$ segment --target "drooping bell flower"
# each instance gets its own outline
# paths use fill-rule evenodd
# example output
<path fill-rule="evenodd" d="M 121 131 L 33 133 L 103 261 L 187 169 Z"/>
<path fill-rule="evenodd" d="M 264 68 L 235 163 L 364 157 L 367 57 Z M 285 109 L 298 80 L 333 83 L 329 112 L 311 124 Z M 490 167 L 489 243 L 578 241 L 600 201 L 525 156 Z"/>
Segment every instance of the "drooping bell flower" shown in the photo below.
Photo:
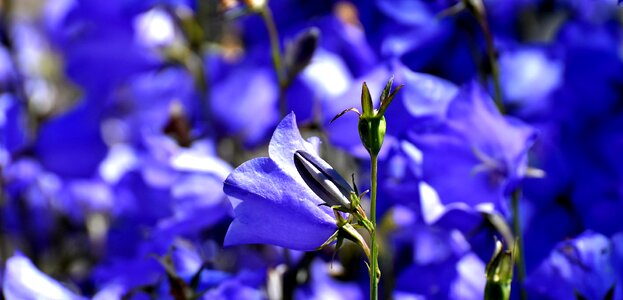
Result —
<path fill-rule="evenodd" d="M 462 88 L 449 105 L 444 122 L 430 128 L 414 130 L 410 132 L 407 140 L 420 151 L 422 164 L 421 179 L 432 187 L 436 192 L 444 211 L 459 204 L 477 210 L 492 210 L 503 213 L 507 212 L 505 199 L 526 174 L 527 152 L 534 142 L 536 133 L 534 129 L 518 120 L 503 116 L 496 110 L 490 97 L 475 82 Z"/>
<path fill-rule="evenodd" d="M 244 163 L 233 171 L 225 180 L 223 189 L 233 204 L 235 217 L 229 228 L 225 238 L 225 246 L 258 243 L 275 245 L 298 250 L 313 250 L 324 244 L 338 229 L 335 215 L 328 206 L 339 205 L 347 206 L 350 191 L 347 190 L 345 181 L 319 157 L 313 141 L 307 141 L 302 138 L 297 127 L 294 114 L 290 113 L 278 125 L 271 139 L 269 147 L 269 157 L 256 158 Z"/>

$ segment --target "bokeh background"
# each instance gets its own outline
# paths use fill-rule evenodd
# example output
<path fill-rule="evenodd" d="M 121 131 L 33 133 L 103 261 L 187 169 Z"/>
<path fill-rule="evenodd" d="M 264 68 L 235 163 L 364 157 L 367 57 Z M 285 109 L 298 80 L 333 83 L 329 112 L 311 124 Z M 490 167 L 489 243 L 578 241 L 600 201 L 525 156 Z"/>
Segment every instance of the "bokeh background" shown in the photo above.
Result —
<path fill-rule="evenodd" d="M 1 0 L 0 15 L 0 299 L 367 299 L 368 277 L 362 252 L 348 242 L 335 255 L 332 247 L 308 253 L 269 245 L 222 246 L 234 213 L 230 199 L 223 193 L 223 180 L 241 163 L 267 154 L 268 141 L 285 112 L 294 111 L 302 135 L 321 137 L 321 155 L 347 179 L 353 174 L 362 190 L 368 186 L 369 162 L 356 130 L 356 115 L 348 114 L 329 125 L 331 118 L 346 108 L 359 106 L 362 81 L 367 82 L 375 100 L 390 77 L 403 86 L 387 113 L 388 133 L 380 159 L 379 230 L 381 237 L 382 299 L 483 299 L 485 268 L 493 253 L 495 237 L 504 241 L 503 232 L 513 231 L 524 245 L 525 269 L 515 272 L 512 298 L 545 299 L 623 299 L 623 10 L 615 0 L 368 0 L 357 1 L 237 0 Z M 288 84 L 281 83 L 274 68 L 269 31 L 260 13 L 267 4 L 273 17 Z M 494 99 L 503 104 L 503 114 L 495 108 Z M 521 230 L 513 229 L 513 214 Z M 287 105 L 280 110 L 280 96 Z"/>

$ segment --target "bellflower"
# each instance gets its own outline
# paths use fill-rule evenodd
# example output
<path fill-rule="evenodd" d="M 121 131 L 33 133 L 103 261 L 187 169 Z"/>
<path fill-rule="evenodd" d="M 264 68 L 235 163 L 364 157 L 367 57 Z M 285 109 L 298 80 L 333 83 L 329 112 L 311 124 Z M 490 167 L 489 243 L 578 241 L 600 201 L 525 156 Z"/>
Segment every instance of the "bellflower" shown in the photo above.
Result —
<path fill-rule="evenodd" d="M 445 120 L 436 126 L 411 131 L 408 139 L 422 154 L 422 180 L 431 186 L 437 192 L 441 206 L 465 204 L 469 207 L 506 212 L 505 198 L 524 176 L 527 160 L 527 151 L 535 139 L 534 129 L 514 119 L 502 116 L 493 105 L 492 101 L 483 89 L 472 83 L 463 88 L 449 105 Z"/>
<path fill-rule="evenodd" d="M 277 102 L 278 92 L 277 84 L 273 77 L 273 72 L 266 64 L 248 63 L 228 66 L 228 74 L 215 79 L 211 84 L 213 85 L 211 107 L 218 131 L 230 136 L 235 136 L 243 140 L 246 146 L 255 146 L 264 142 L 269 133 L 270 128 L 278 121 L 278 111 L 274 108 Z"/>
<path fill-rule="evenodd" d="M 294 162 L 295 152 L 303 151 L 316 158 L 318 154 L 313 144 L 308 141 L 303 140 L 297 128 L 294 114 L 290 113 L 278 125 L 271 139 L 269 147 L 269 157 L 257 158 L 246 162 L 234 170 L 225 180 L 223 190 L 229 197 L 234 207 L 235 218 L 229 228 L 225 238 L 225 245 L 231 245 L 261 243 L 270 244 L 298 250 L 313 250 L 322 245 L 337 229 L 335 216 L 330 209 L 321 204 L 325 203 L 306 183 L 299 173 Z"/>
<path fill-rule="evenodd" d="M 218 222 L 230 212 L 229 204 L 223 192 L 213 192 L 220 189 L 222 182 L 232 169 L 227 164 L 214 155 L 211 142 L 207 140 L 198 140 L 188 147 L 181 147 L 170 137 L 159 134 L 143 136 L 143 151 L 133 151 L 130 147 L 117 145 L 100 166 L 100 177 L 114 188 L 114 205 L 111 209 L 111 215 L 124 218 L 129 217 L 146 224 L 156 225 L 159 234 L 194 234 Z"/>
<path fill-rule="evenodd" d="M 137 41 L 136 35 L 140 33 L 140 28 L 134 28 L 133 17 L 147 8 L 143 1 L 109 1 L 105 3 L 86 1 L 74 1 L 56 0 L 48 2 L 43 12 L 46 26 L 53 44 L 59 49 L 65 61 L 65 70 L 68 77 L 87 91 L 87 94 L 97 94 L 109 92 L 115 85 L 139 72 L 156 69 L 162 62 L 161 58 L 151 49 Z"/>
<path fill-rule="evenodd" d="M 396 283 L 396 293 L 401 296 L 409 295 L 415 297 L 422 297 L 426 299 L 482 299 L 485 285 L 485 276 L 473 276 L 477 274 L 485 274 L 485 263 L 470 249 L 470 245 L 462 234 L 456 230 L 449 230 L 418 223 L 409 225 L 401 229 L 406 231 L 406 238 L 412 242 L 412 260 L 405 269 L 399 272 Z"/>

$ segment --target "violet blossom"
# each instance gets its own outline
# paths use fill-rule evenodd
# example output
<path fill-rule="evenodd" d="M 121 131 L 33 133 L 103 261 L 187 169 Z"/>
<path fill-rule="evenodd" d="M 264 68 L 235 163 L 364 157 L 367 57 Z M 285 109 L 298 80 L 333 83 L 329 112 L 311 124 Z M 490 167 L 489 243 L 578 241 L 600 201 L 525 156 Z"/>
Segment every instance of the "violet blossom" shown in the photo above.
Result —
<path fill-rule="evenodd" d="M 321 204 L 325 203 L 305 182 L 297 170 L 294 161 L 294 156 L 297 151 L 302 150 L 313 156 L 319 155 L 313 143 L 302 138 L 297 128 L 294 113 L 289 113 L 277 127 L 269 144 L 269 157 L 256 158 L 244 163 L 233 171 L 225 180 L 223 189 L 233 204 L 235 217 L 227 232 L 225 239 L 225 246 L 244 244 L 265 243 L 298 250 L 314 250 L 323 244 L 337 230 L 336 221 L 331 209 Z"/>

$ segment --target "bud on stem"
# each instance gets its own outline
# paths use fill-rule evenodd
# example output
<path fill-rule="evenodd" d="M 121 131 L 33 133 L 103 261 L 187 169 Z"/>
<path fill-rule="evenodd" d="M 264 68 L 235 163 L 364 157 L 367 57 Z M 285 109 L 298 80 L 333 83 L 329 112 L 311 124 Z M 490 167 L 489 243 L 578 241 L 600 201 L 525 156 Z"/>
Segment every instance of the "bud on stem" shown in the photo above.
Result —
<path fill-rule="evenodd" d="M 363 117 L 359 119 L 358 126 L 359 135 L 363 145 L 367 149 L 369 153 L 374 155 L 378 154 L 381 148 L 383 143 L 386 130 L 386 122 L 384 116 L 373 116 L 375 117 L 367 118 Z"/>
<path fill-rule="evenodd" d="M 342 176 L 338 173 L 327 163 L 321 159 L 302 150 L 298 150 L 294 155 L 294 164 L 302 178 L 311 189 L 317 195 L 329 206 L 338 206 L 350 210 L 352 205 L 349 200 L 350 196 L 354 191 Z"/>
<path fill-rule="evenodd" d="M 510 299 L 511 284 L 513 275 L 513 271 L 514 261 L 512 252 L 508 250 L 503 251 L 503 246 L 501 242 L 497 241 L 495 250 L 493 256 L 487 266 L 486 271 L 487 282 L 485 289 L 485 300 L 506 300 Z"/>

